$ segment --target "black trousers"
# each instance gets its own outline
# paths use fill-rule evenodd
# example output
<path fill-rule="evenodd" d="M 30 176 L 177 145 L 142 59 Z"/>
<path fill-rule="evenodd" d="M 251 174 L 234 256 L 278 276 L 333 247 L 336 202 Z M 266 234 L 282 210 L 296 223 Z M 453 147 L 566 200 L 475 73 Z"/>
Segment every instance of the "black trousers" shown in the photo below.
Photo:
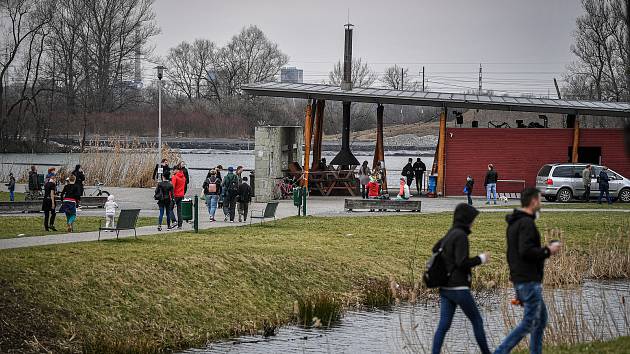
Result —
<path fill-rule="evenodd" d="M 407 176 L 406 178 L 406 182 L 409 188 L 411 189 L 411 186 L 413 181 L 413 177 Z"/>
<path fill-rule="evenodd" d="M 56 216 L 56 212 L 55 209 L 45 210 L 44 211 L 44 226 L 47 231 L 50 227 L 54 227 L 55 220 Z"/>
<path fill-rule="evenodd" d="M 224 205 L 227 202 L 229 213 L 230 221 L 234 221 L 235 217 L 236 205 L 236 199 L 237 195 L 230 195 L 230 193 L 229 192 L 227 196 L 227 200 L 228 201 L 224 201 Z"/>
<path fill-rule="evenodd" d="M 249 203 L 243 202 L 239 202 L 239 206 L 243 216 L 243 221 L 246 221 L 248 213 L 248 207 Z"/>
<path fill-rule="evenodd" d="M 419 193 L 422 191 L 423 187 L 423 173 L 415 175 L 416 185 L 416 187 Z"/>
<path fill-rule="evenodd" d="M 584 201 L 588 202 L 590 198 L 590 188 L 591 190 L 590 184 L 586 185 L 585 186 L 585 191 L 583 197 Z"/>
<path fill-rule="evenodd" d="M 175 197 L 175 204 L 177 208 L 177 223 L 178 227 L 182 227 L 183 222 L 182 217 L 182 203 L 183 197 Z"/>
<path fill-rule="evenodd" d="M 367 199 L 368 198 L 368 194 L 367 185 L 365 185 L 361 184 L 360 190 L 361 188 L 361 194 L 363 199 Z"/>

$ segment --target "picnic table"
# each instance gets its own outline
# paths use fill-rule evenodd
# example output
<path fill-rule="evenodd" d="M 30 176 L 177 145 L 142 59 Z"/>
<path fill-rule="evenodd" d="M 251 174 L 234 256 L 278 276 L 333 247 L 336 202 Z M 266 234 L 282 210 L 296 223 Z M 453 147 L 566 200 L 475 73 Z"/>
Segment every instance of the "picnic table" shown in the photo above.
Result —
<path fill-rule="evenodd" d="M 309 183 L 310 187 L 320 192 L 321 196 L 330 196 L 333 191 L 338 190 L 347 191 L 352 196 L 358 196 L 357 187 L 358 181 L 354 173 L 354 169 L 350 170 L 332 169 L 330 170 L 309 172 Z"/>

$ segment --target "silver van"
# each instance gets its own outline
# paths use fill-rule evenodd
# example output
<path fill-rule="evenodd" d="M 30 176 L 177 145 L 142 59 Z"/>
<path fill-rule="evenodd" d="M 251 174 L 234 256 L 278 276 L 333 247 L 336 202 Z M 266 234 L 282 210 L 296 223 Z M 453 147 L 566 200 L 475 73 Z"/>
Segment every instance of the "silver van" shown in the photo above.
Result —
<path fill-rule="evenodd" d="M 559 163 L 545 165 L 539 170 L 536 180 L 536 186 L 541 192 L 547 201 L 553 201 L 568 202 L 575 198 L 582 198 L 585 191 L 582 180 L 582 172 L 587 164 L 579 163 Z M 611 198 L 618 199 L 623 202 L 630 202 L 630 179 L 624 177 L 610 169 L 607 172 L 610 179 L 609 184 L 609 191 Z M 597 177 L 602 170 L 602 166 L 592 164 L 591 181 L 591 191 L 590 195 L 591 199 L 599 197 L 599 186 L 597 181 Z"/>

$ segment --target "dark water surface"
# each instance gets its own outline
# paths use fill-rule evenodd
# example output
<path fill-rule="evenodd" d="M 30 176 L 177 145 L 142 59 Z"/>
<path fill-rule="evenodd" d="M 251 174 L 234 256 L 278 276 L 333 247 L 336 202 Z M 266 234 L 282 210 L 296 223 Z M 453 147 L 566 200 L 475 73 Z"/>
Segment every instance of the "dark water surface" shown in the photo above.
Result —
<path fill-rule="evenodd" d="M 280 328 L 276 336 L 265 338 L 261 336 L 245 336 L 226 341 L 213 343 L 202 349 L 189 349 L 183 353 L 426 353 L 430 352 L 433 334 L 439 318 L 439 310 L 436 299 L 423 304 L 407 304 L 395 305 L 389 310 L 357 311 L 347 311 L 337 325 L 327 329 L 305 328 L 291 325 Z M 604 339 L 630 334 L 630 305 L 624 304 L 630 295 L 630 281 L 590 281 L 577 288 L 546 290 L 546 303 L 551 312 L 559 315 L 550 317 L 550 322 L 559 323 L 572 318 L 578 321 L 578 333 L 571 333 L 572 326 L 565 325 L 564 336 L 571 336 L 577 340 Z M 509 305 L 511 291 L 501 293 L 480 293 L 476 295 L 484 318 L 487 337 L 492 349 L 496 347 L 507 333 L 504 316 L 512 316 L 519 321 L 522 315 L 522 308 Z M 446 339 L 444 353 L 478 353 L 471 326 L 462 312 L 458 310 Z M 561 328 L 551 325 L 547 328 Z M 576 315 L 564 316 L 572 313 Z"/>

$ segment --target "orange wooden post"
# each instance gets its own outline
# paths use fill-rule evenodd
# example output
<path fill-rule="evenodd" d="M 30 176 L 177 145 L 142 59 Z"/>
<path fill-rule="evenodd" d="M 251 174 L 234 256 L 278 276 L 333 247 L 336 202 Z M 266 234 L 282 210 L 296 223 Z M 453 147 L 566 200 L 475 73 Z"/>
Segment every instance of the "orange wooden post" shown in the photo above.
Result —
<path fill-rule="evenodd" d="M 304 187 L 308 188 L 309 170 L 309 163 L 311 146 L 312 126 L 312 118 L 311 120 L 312 112 L 312 103 L 308 103 L 306 107 L 304 130 L 304 162 L 303 166 L 304 172 Z"/>
<path fill-rule="evenodd" d="M 440 113 L 439 130 L 438 150 L 437 177 L 437 183 L 436 190 L 437 194 L 443 196 L 444 194 L 444 187 L 445 165 L 446 124 L 447 109 L 446 108 Z"/>
<path fill-rule="evenodd" d="M 571 162 L 576 163 L 578 162 L 579 134 L 579 117 L 576 116 L 574 125 L 573 134 L 574 132 L 573 136 L 572 155 Z"/>
<path fill-rule="evenodd" d="M 315 170 L 318 165 L 321 158 L 322 147 L 323 131 L 323 121 L 325 104 L 325 100 L 317 100 L 313 137 L 314 141 L 313 146 L 313 157 L 311 165 L 311 169 Z"/>

